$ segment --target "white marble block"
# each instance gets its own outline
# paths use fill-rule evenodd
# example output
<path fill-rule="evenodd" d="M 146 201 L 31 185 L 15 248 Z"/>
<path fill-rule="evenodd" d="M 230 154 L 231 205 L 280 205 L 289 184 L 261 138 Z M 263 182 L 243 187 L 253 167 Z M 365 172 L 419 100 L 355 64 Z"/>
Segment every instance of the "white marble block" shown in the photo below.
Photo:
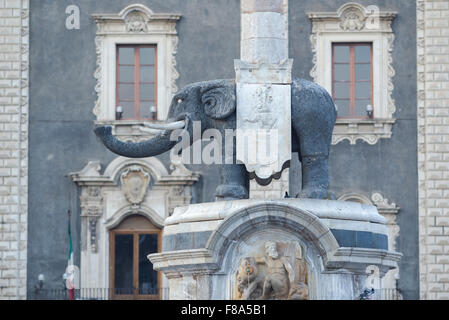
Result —
<path fill-rule="evenodd" d="M 241 0 L 241 59 L 248 63 L 258 63 L 281 64 L 288 59 L 288 0 Z"/>
<path fill-rule="evenodd" d="M 291 85 L 255 84 L 237 83 L 237 149 L 237 161 L 245 164 L 248 171 L 253 172 L 261 179 L 268 179 L 273 175 L 281 171 L 284 163 L 291 159 Z"/>
<path fill-rule="evenodd" d="M 241 51 L 241 60 L 253 63 L 264 62 L 272 64 L 278 64 L 288 59 L 288 32 L 287 15 L 280 14 L 275 12 L 258 12 L 249 14 L 242 14 Z"/>
<path fill-rule="evenodd" d="M 288 0 L 241 0 L 241 60 L 235 60 L 235 64 L 237 88 L 237 162 L 245 164 L 247 170 L 259 177 L 258 182 L 264 184 L 269 182 L 273 176 L 279 176 L 286 162 L 291 159 L 291 71 L 293 60 L 288 58 Z"/>

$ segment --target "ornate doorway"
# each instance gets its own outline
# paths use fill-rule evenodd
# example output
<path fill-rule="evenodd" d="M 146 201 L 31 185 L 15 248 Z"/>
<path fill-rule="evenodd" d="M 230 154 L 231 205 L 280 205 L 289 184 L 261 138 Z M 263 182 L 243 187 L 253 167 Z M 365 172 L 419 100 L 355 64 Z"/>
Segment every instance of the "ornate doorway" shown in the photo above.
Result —
<path fill-rule="evenodd" d="M 161 274 L 153 269 L 153 265 L 146 257 L 152 253 L 160 252 L 161 248 L 161 230 L 155 226 L 146 218 L 140 215 L 133 215 L 126 218 L 115 228 L 109 231 L 110 251 L 110 274 L 111 299 L 129 300 L 150 299 L 160 299 L 161 295 Z"/>
<path fill-rule="evenodd" d="M 131 281 L 131 293 L 127 295 L 121 294 L 117 298 L 129 299 L 140 298 L 157 298 L 150 294 L 142 296 L 137 292 L 134 296 L 134 288 L 144 288 L 135 286 L 137 274 L 134 270 L 134 265 L 138 266 L 138 252 L 139 234 L 154 234 L 160 231 L 164 224 L 164 220 L 170 216 L 176 207 L 188 205 L 191 201 L 191 185 L 199 180 L 199 175 L 186 169 L 182 163 L 170 162 L 168 171 L 164 163 L 154 157 L 142 159 L 131 159 L 123 157 L 117 157 L 103 169 L 100 161 L 90 161 L 81 171 L 70 174 L 73 180 L 80 188 L 79 192 L 81 223 L 80 287 L 83 293 L 82 298 L 103 299 L 112 298 L 113 289 L 118 287 L 111 283 L 114 278 L 110 273 L 114 268 L 115 260 L 111 260 L 116 250 L 114 245 L 115 236 L 111 239 L 111 233 L 132 235 L 132 244 L 125 241 L 130 241 L 131 237 L 117 237 L 119 246 L 129 247 L 133 255 L 128 257 L 133 263 L 129 262 L 128 269 L 132 266 Z M 126 225 L 133 224 L 124 220 L 132 214 L 148 220 L 144 222 L 135 224 L 134 229 L 125 229 Z M 167 286 L 165 276 L 158 288 L 163 288 Z M 145 243 L 150 241 L 151 236 L 143 237 L 139 239 Z M 164 299 L 165 291 L 161 294 L 159 289 L 160 298 Z M 124 274 L 120 271 L 117 271 L 119 276 Z M 138 240 L 134 240 L 134 231 Z M 145 224 L 149 228 L 142 228 Z M 145 257 L 145 263 L 149 262 Z"/>

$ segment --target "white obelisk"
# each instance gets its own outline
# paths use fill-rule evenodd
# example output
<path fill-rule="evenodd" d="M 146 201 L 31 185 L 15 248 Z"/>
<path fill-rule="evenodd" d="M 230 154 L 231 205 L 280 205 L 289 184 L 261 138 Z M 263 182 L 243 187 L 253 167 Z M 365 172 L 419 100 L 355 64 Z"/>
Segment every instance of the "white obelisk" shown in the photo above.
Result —
<path fill-rule="evenodd" d="M 293 60 L 288 58 L 288 0 L 241 0 L 241 60 L 235 60 L 237 91 L 237 161 L 245 164 L 247 170 L 252 173 L 264 184 L 269 183 L 274 175 L 278 177 L 285 163 L 291 159 L 291 69 Z"/>

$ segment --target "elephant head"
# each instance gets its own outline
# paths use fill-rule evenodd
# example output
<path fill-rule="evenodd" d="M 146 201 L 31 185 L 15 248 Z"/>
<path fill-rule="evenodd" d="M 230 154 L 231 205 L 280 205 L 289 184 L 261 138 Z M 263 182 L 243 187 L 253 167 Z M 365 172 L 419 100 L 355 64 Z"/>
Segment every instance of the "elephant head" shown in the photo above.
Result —
<path fill-rule="evenodd" d="M 158 132 L 155 136 L 145 141 L 137 143 L 126 142 L 122 142 L 112 135 L 112 126 L 101 126 L 94 129 L 95 133 L 102 141 L 107 148 L 116 154 L 131 158 L 142 158 L 155 156 L 168 151 L 174 147 L 178 141 L 174 141 L 170 140 L 173 130 L 180 130 L 187 131 L 191 138 L 191 144 L 193 141 L 193 121 L 201 121 L 201 125 L 202 131 L 219 126 L 235 126 L 235 111 L 236 107 L 235 94 L 235 84 L 233 80 L 215 80 L 191 84 L 179 91 L 173 98 L 169 109 L 167 122 L 163 124 L 145 123 L 141 130 L 153 133 Z M 231 117 L 230 121 L 222 121 Z"/>

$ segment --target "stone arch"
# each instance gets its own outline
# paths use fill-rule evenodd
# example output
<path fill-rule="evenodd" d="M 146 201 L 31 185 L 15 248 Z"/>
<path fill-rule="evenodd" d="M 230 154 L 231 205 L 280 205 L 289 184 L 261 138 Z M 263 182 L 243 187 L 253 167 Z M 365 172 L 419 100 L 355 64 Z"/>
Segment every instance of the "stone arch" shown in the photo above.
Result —
<path fill-rule="evenodd" d="M 148 170 L 151 175 L 158 181 L 164 177 L 169 175 L 168 171 L 160 160 L 154 157 L 139 159 L 134 159 L 123 157 L 116 157 L 107 167 L 104 172 L 104 176 L 110 177 L 113 181 L 116 179 L 122 169 L 128 166 L 135 165 L 139 165 Z"/>
<path fill-rule="evenodd" d="M 114 229 L 116 227 L 128 217 L 134 215 L 139 215 L 143 216 L 148 219 L 151 223 L 162 230 L 164 225 L 164 220 L 152 209 L 145 206 L 140 206 L 138 210 L 137 210 L 131 206 L 126 206 L 115 212 L 113 216 L 104 223 L 104 227 L 108 230 Z"/>
<path fill-rule="evenodd" d="M 337 11 L 337 15 L 341 18 L 343 15 L 345 13 L 352 10 L 352 11 L 356 11 L 359 14 L 364 18 L 366 15 L 366 10 L 364 6 L 358 3 L 352 2 L 348 2 L 340 7 Z"/>
<path fill-rule="evenodd" d="M 324 266 L 331 257 L 332 254 L 339 246 L 337 241 L 328 227 L 321 222 L 316 216 L 306 210 L 302 210 L 287 205 L 270 203 L 262 203 L 248 208 L 242 209 L 233 214 L 224 220 L 220 225 L 211 235 L 206 245 L 206 249 L 216 253 L 216 258 L 219 266 L 222 266 L 226 254 L 233 243 L 240 239 L 247 237 L 253 233 L 261 230 L 276 227 L 296 235 L 306 241 L 312 243 L 322 259 Z"/>
<path fill-rule="evenodd" d="M 140 4 L 133 4 L 124 8 L 119 14 L 120 17 L 125 20 L 130 13 L 137 12 L 143 13 L 147 18 L 149 20 L 154 13 L 152 10 L 144 5 Z"/>
<path fill-rule="evenodd" d="M 339 201 L 346 201 L 355 202 L 368 205 L 373 205 L 372 201 L 369 198 L 362 194 L 356 193 L 348 193 L 344 194 L 337 199 Z"/>

